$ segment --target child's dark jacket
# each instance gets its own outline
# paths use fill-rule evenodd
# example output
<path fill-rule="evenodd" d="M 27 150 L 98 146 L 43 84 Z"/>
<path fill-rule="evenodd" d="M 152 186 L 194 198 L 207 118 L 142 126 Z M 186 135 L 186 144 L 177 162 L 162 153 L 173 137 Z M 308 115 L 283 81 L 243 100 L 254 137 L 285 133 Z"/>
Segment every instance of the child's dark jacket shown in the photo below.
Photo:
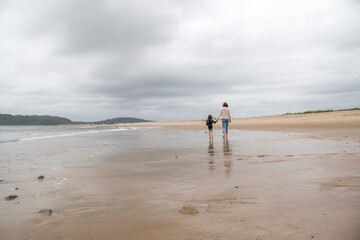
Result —
<path fill-rule="evenodd" d="M 207 119 L 206 122 L 207 127 L 208 125 L 208 129 L 212 129 L 213 127 L 213 123 L 214 123 L 218 122 L 213 120 L 214 119 Z"/>

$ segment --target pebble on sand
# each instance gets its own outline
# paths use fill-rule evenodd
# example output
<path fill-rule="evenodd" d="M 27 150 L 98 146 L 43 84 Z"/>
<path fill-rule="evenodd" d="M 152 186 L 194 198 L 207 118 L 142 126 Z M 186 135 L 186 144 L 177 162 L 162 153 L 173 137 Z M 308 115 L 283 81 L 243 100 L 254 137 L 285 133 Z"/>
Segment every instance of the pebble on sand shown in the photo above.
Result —
<path fill-rule="evenodd" d="M 53 209 L 43 209 L 38 212 L 41 214 L 51 216 L 53 211 L 51 210 Z"/>
<path fill-rule="evenodd" d="M 4 199 L 7 201 L 13 200 L 17 198 L 19 196 L 15 195 L 9 195 L 8 197 L 7 195 Z"/>
<path fill-rule="evenodd" d="M 191 205 L 184 205 L 179 211 L 179 213 L 181 213 L 185 215 L 194 215 L 200 212 L 197 209 Z"/>
<path fill-rule="evenodd" d="M 45 178 L 43 175 L 40 175 L 37 179 L 41 180 Z"/>

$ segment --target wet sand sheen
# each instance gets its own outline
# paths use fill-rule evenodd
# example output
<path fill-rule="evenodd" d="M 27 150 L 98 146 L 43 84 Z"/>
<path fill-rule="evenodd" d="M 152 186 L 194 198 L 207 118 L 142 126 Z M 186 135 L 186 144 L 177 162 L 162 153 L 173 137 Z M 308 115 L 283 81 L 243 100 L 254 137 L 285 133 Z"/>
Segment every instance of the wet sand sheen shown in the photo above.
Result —
<path fill-rule="evenodd" d="M 356 186 L 360 186 L 360 150 L 358 138 L 339 138 L 332 140 L 317 134 L 315 138 L 307 133 L 233 131 L 228 143 L 222 143 L 220 132 L 215 131 L 215 142 L 208 142 L 206 133 L 202 131 L 189 131 L 162 129 L 157 129 L 158 139 L 152 133 L 140 134 L 135 140 L 127 139 L 132 144 L 143 143 L 128 151 L 116 151 L 120 146 L 117 135 L 107 135 L 107 142 L 115 146 L 105 154 L 101 153 L 97 160 L 89 165 L 84 163 L 74 166 L 63 166 L 49 172 L 49 179 L 36 186 L 41 194 L 41 203 L 53 209 L 54 213 L 51 217 L 36 214 L 35 206 L 40 207 L 39 198 L 32 200 L 30 192 L 28 199 L 22 199 L 18 205 L 25 205 L 28 215 L 23 224 L 4 229 L 6 219 L 2 219 L 1 234 L 9 239 L 285 239 L 340 239 L 359 239 L 358 223 L 360 219 L 360 189 Z M 199 214 L 192 216 L 179 214 L 178 210 L 185 204 L 191 204 L 199 210 Z M 60 175 L 67 180 L 58 185 L 60 179 L 55 178 Z M 27 183 L 19 188 L 29 189 L 31 184 Z M 17 207 L 15 203 L 6 203 L 9 208 Z M 10 208 L 5 214 L 11 214 Z"/>

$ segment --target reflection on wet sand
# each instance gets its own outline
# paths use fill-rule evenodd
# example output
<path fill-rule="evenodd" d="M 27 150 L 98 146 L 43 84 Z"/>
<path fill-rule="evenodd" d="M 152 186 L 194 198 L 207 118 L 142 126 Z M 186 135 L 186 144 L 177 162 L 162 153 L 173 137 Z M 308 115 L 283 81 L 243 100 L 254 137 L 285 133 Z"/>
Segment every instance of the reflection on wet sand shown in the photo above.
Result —
<path fill-rule="evenodd" d="M 213 157 L 214 155 L 215 157 L 215 153 L 213 144 L 213 140 L 210 140 L 209 138 L 209 144 L 208 151 L 209 155 Z"/>
<path fill-rule="evenodd" d="M 208 153 L 210 157 L 209 158 L 209 168 L 213 170 L 215 166 L 214 164 L 214 160 L 215 152 L 213 144 L 213 141 L 210 137 L 209 142 Z"/>
<path fill-rule="evenodd" d="M 228 140 L 224 141 L 223 142 L 223 152 L 225 156 L 232 155 L 232 150 L 230 146 L 230 144 Z"/>
<path fill-rule="evenodd" d="M 224 166 L 224 171 L 228 178 L 230 176 L 232 169 L 232 150 L 230 144 L 228 140 L 225 141 L 223 141 L 223 153 L 225 157 L 224 160 L 223 164 Z"/>
<path fill-rule="evenodd" d="M 232 149 L 230 144 L 229 141 L 224 141 L 223 144 L 222 152 L 224 157 L 223 156 L 223 161 L 224 171 L 227 177 L 229 177 L 231 173 L 232 169 Z M 209 169 L 214 170 L 215 168 L 215 161 L 216 149 L 214 148 L 214 144 L 212 139 L 209 139 L 208 153 L 209 155 Z M 218 152 L 221 153 L 221 151 Z"/>

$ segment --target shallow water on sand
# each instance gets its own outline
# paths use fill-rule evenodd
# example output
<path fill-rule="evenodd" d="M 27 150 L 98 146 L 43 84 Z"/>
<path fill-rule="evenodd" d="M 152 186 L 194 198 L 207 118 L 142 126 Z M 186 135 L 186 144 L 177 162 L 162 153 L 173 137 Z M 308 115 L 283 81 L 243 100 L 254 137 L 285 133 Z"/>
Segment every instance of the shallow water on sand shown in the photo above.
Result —
<path fill-rule="evenodd" d="M 319 191 L 336 185 L 327 181 L 347 176 L 352 178 L 345 179 L 352 189 L 344 188 L 341 196 L 349 196 L 345 201 L 350 207 L 358 206 L 353 202 L 360 199 L 357 187 L 359 165 L 353 163 L 359 156 L 359 146 L 357 142 L 320 139 L 304 137 L 301 133 L 249 131 L 235 130 L 230 132 L 229 141 L 224 142 L 219 131 L 214 131 L 214 140 L 210 142 L 206 131 L 180 130 L 157 127 L 131 127 L 60 126 L 56 127 L 1 127 L 0 160 L 0 196 L 15 194 L 20 197 L 12 201 L 0 201 L 0 239 L 193 239 L 204 238 L 217 239 L 222 236 L 226 239 L 238 239 L 238 233 L 250 229 L 243 237 L 260 238 L 271 232 L 269 236 L 280 238 L 285 232 L 294 239 L 306 236 L 304 231 L 312 231 L 312 225 L 305 221 L 300 223 L 293 221 L 295 228 L 286 225 L 293 220 L 284 213 L 290 209 L 297 218 L 305 217 L 293 207 L 299 205 L 309 212 L 315 207 L 324 211 L 321 207 L 325 199 L 337 199 L 339 193 L 333 190 Z M 185 204 L 193 204 L 201 211 L 196 217 L 180 216 L 178 210 Z M 268 226 L 275 213 L 282 216 L 275 225 L 280 229 L 272 232 Z M 54 213 L 51 217 L 39 215 L 38 211 L 44 208 L 52 208 Z M 341 215 L 351 223 L 357 217 L 347 211 Z M 36 179 L 40 174 L 46 177 L 41 181 Z M 325 219 L 314 217 L 316 221 Z"/>

